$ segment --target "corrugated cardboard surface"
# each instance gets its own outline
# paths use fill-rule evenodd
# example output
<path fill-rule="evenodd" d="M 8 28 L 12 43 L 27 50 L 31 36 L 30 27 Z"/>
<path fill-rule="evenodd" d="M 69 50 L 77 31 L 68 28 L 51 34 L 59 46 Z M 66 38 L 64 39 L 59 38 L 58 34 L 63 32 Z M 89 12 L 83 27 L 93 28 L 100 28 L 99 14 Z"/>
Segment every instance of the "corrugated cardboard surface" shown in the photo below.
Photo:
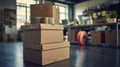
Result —
<path fill-rule="evenodd" d="M 40 43 L 41 42 L 40 39 L 40 35 L 41 35 L 39 30 L 35 31 L 37 30 L 33 30 L 31 31 L 23 31 L 23 42 L 28 42 L 32 43 L 30 42 L 36 43 Z"/>
<path fill-rule="evenodd" d="M 47 3 L 45 4 L 39 4 L 31 5 L 31 16 L 34 17 L 40 17 L 38 16 L 43 17 L 53 17 L 53 7 L 52 3 Z"/>
<path fill-rule="evenodd" d="M 52 63 L 66 59 L 70 58 L 69 57 L 69 47 L 64 47 L 66 48 L 61 48 L 52 50 L 44 51 L 36 50 L 24 48 L 24 60 L 32 62 L 38 64 L 44 65 Z"/>
<path fill-rule="evenodd" d="M 105 35 L 104 31 L 100 31 L 94 32 L 96 31 L 91 31 L 91 37 L 92 43 L 98 43 L 96 44 L 105 43 Z"/>
<path fill-rule="evenodd" d="M 42 61 L 43 59 L 42 64 L 48 64 L 52 62 L 56 62 L 62 60 L 69 58 L 69 47 L 65 47 L 67 48 L 62 48 L 54 50 L 49 51 L 51 50 L 47 51 L 42 51 Z"/>
<path fill-rule="evenodd" d="M 23 42 L 34 43 L 44 44 L 47 43 L 52 43 L 63 42 L 63 31 L 55 30 L 30 30 L 28 31 L 24 31 L 23 34 Z"/>
<path fill-rule="evenodd" d="M 60 42 L 62 43 L 57 43 L 45 44 L 40 44 L 28 43 L 24 43 L 24 48 L 34 49 L 37 50 L 43 50 L 41 51 L 54 49 L 66 47 L 68 47 L 70 46 L 70 43 L 68 42 Z"/>
<path fill-rule="evenodd" d="M 57 8 L 53 5 L 51 4 L 53 3 L 44 3 L 46 4 L 41 4 L 31 5 L 31 20 L 32 22 L 30 23 L 34 24 L 36 22 L 33 22 L 33 18 L 36 17 L 54 17 L 55 19 L 55 24 L 58 24 L 59 20 L 59 12 L 58 8 Z"/>
<path fill-rule="evenodd" d="M 105 38 L 106 44 L 113 45 L 115 46 L 117 41 L 117 40 L 116 36 L 117 38 L 116 33 L 117 33 L 116 30 L 109 30 L 105 32 L 105 36 L 106 40 Z M 119 39 L 120 39 L 120 34 L 119 35 Z M 120 33 L 120 31 L 118 32 Z M 120 41 L 120 40 L 119 40 L 119 41 Z"/>
<path fill-rule="evenodd" d="M 41 43 L 50 43 L 63 42 L 63 31 L 47 31 L 43 30 L 42 32 L 41 30 Z"/>
<path fill-rule="evenodd" d="M 28 25 L 23 27 L 24 31 L 23 32 L 23 42 L 33 43 L 37 43 L 41 44 L 46 43 L 50 43 L 63 42 L 63 25 L 54 25 L 46 24 L 42 24 L 36 25 L 38 24 L 31 24 L 33 25 Z"/>
<path fill-rule="evenodd" d="M 42 62 L 41 57 L 42 59 L 42 55 L 41 51 L 31 49 L 25 48 L 24 49 L 24 54 L 23 52 L 24 56 L 24 60 L 34 63 L 39 64 L 43 63 Z"/>

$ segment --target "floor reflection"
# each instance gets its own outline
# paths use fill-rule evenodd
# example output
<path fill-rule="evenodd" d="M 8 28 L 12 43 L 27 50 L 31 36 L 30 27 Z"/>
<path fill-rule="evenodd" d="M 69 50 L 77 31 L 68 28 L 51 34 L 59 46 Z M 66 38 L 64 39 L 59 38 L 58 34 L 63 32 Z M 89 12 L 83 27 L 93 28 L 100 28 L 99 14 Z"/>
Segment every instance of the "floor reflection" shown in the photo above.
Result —
<path fill-rule="evenodd" d="M 78 45 L 71 44 L 70 49 L 70 59 L 67 59 L 62 61 L 47 65 L 43 66 L 35 64 L 28 62 L 25 61 L 26 62 L 22 62 L 24 61 L 23 57 L 23 43 L 21 42 L 17 42 L 13 43 L 0 43 L 0 67 L 120 67 L 120 49 L 104 47 L 91 46 L 87 46 L 83 47 Z"/>
<path fill-rule="evenodd" d="M 34 64 L 30 62 L 25 61 L 25 67 L 70 67 L 69 64 L 69 59 L 65 59 L 67 60 L 64 60 L 50 64 L 42 66 L 40 65 Z"/>
<path fill-rule="evenodd" d="M 85 59 L 85 57 L 84 46 L 81 46 L 80 49 L 80 51 L 76 51 L 76 56 L 75 67 L 83 67 L 83 62 Z"/>

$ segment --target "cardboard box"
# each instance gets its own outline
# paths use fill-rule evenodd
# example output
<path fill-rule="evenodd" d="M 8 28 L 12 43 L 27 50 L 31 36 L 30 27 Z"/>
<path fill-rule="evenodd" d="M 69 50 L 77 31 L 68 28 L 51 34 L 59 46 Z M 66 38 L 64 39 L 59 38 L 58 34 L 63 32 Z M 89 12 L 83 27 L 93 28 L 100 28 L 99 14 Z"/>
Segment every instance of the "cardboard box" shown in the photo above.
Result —
<path fill-rule="evenodd" d="M 91 31 L 91 37 L 92 43 L 100 44 L 101 43 L 105 43 L 105 32 L 103 31 Z"/>
<path fill-rule="evenodd" d="M 70 58 L 69 57 L 69 43 L 64 43 L 61 45 L 60 43 L 59 45 L 63 46 L 58 48 L 56 44 L 56 47 L 55 49 L 54 47 L 55 45 L 50 45 L 52 46 L 48 45 L 44 46 L 43 44 L 44 48 L 43 46 L 42 50 L 38 50 L 26 48 L 24 46 L 24 60 L 38 64 L 44 65 L 56 62 L 66 59 Z"/>
<path fill-rule="evenodd" d="M 47 43 L 52 43 L 63 42 L 63 25 L 57 25 L 43 24 L 31 24 L 33 25 L 28 25 L 24 27 L 23 36 L 23 42 L 34 43 L 44 44 Z"/>
<path fill-rule="evenodd" d="M 105 33 L 105 40 L 106 44 L 113 45 L 115 46 L 117 41 L 117 37 L 116 32 L 117 34 L 116 30 L 107 30 Z M 119 42 L 120 40 L 120 30 L 119 32 Z"/>
<path fill-rule="evenodd" d="M 99 19 L 94 19 L 93 23 L 94 25 L 103 24 L 107 23 L 107 22 L 106 18 L 97 18 Z"/>
<path fill-rule="evenodd" d="M 44 3 L 46 4 L 41 4 L 31 5 L 31 23 L 34 24 L 34 23 L 32 18 L 37 17 L 54 17 L 55 19 L 55 24 L 59 24 L 59 8 L 55 7 L 52 3 Z"/>

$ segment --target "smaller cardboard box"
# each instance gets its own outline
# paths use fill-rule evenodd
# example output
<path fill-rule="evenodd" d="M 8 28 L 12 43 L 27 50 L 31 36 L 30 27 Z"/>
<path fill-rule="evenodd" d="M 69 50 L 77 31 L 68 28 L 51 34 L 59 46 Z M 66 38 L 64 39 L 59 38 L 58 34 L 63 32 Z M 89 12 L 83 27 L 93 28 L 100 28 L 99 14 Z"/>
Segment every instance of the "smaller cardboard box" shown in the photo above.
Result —
<path fill-rule="evenodd" d="M 31 23 L 34 24 L 36 22 L 33 22 L 33 18 L 38 17 L 51 17 L 55 18 L 55 24 L 59 24 L 60 21 L 59 20 L 60 16 L 59 18 L 60 14 L 59 16 L 60 12 L 59 14 L 59 8 L 58 8 L 51 3 L 46 3 L 42 4 L 39 4 L 31 5 Z"/>
<path fill-rule="evenodd" d="M 105 43 L 105 32 L 103 31 L 91 31 L 91 37 L 92 43 L 98 44 L 103 43 Z"/>
<path fill-rule="evenodd" d="M 58 25 L 44 24 L 34 24 L 30 25 L 24 26 L 23 37 L 23 42 L 36 43 L 42 44 L 47 43 L 52 43 L 63 42 L 63 25 Z"/>
<path fill-rule="evenodd" d="M 94 19 L 93 23 L 94 25 L 103 24 L 107 23 L 107 22 L 106 18 L 97 18 L 99 19 Z"/>
<path fill-rule="evenodd" d="M 24 60 L 38 64 L 43 65 L 44 65 L 56 62 L 66 59 L 70 58 L 69 57 L 69 43 L 68 42 L 64 42 L 61 44 L 63 45 L 59 44 L 60 45 L 62 46 L 60 47 L 59 48 L 57 43 L 56 45 L 54 44 L 50 46 L 51 45 L 46 45 L 44 46 L 43 44 L 42 48 L 37 49 L 37 50 L 24 47 Z"/>

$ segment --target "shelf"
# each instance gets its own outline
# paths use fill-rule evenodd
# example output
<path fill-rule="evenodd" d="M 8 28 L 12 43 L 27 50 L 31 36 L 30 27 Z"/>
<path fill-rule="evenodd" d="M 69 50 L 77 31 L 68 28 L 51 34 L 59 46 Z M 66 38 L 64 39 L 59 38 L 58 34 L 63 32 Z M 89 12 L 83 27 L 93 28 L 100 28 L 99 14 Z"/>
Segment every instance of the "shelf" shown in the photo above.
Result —
<path fill-rule="evenodd" d="M 92 27 L 103 26 L 107 26 L 116 25 L 118 23 L 107 23 L 105 24 L 101 24 L 91 25 L 87 25 L 81 26 L 83 25 L 79 26 L 71 26 L 71 28 L 81 28 Z M 119 24 L 120 24 L 120 23 L 119 22 Z"/>

